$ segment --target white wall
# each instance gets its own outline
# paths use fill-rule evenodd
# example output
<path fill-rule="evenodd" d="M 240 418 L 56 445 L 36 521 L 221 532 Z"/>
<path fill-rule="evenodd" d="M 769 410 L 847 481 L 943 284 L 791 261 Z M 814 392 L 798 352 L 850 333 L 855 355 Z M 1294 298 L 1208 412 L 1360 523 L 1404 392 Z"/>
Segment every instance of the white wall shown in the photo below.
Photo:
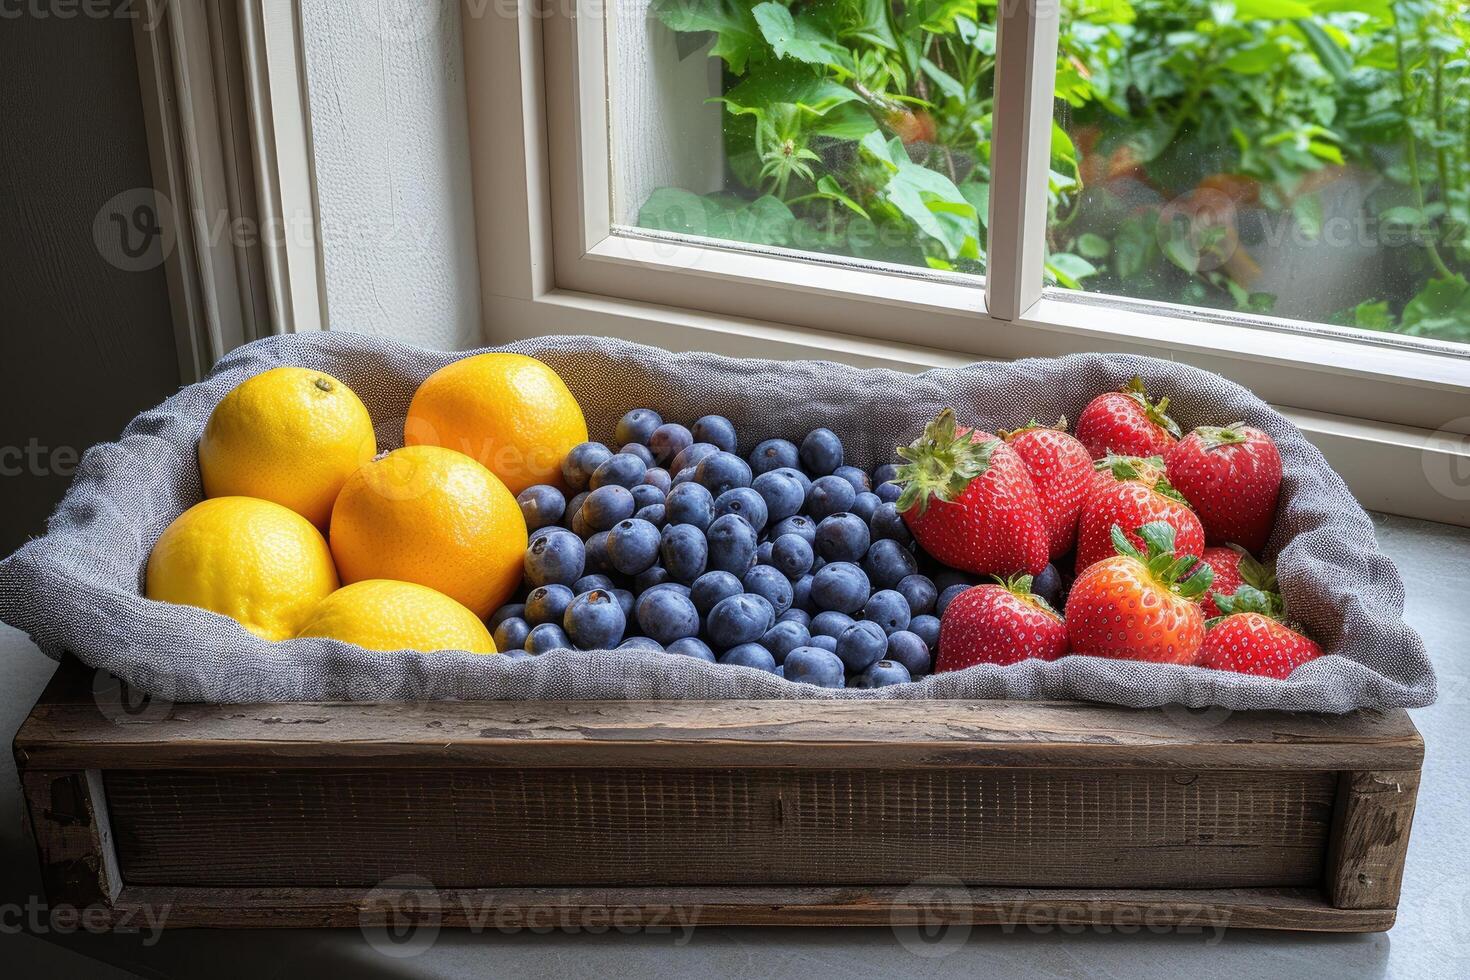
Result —
<path fill-rule="evenodd" d="M 429 347 L 460 349 L 481 344 L 479 289 L 469 165 L 459 5 L 457 0 L 300 0 L 329 323 L 330 328 L 382 335 Z"/>

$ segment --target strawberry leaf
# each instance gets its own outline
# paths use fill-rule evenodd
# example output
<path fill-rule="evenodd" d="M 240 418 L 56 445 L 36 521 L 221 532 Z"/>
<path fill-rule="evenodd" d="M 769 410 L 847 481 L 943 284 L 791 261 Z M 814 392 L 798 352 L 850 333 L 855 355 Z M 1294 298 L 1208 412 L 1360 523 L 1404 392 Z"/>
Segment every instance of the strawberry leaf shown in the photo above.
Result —
<path fill-rule="evenodd" d="M 1133 544 L 1119 525 L 1113 524 L 1110 534 L 1110 538 L 1113 545 L 1118 554 L 1127 556 L 1143 562 L 1147 562 L 1147 555 Z"/>
<path fill-rule="evenodd" d="M 992 455 L 1001 440 L 994 438 L 974 441 L 970 430 L 961 430 L 957 425 L 953 409 L 946 408 L 925 428 L 924 433 L 909 446 L 897 448 L 898 455 L 907 462 L 900 466 L 894 481 L 903 489 L 896 505 L 899 512 L 907 512 L 916 505 L 923 514 L 933 498 L 950 503 L 960 496 L 974 479 L 984 475 L 990 468 Z"/>
<path fill-rule="evenodd" d="M 1150 558 L 1163 554 L 1168 554 L 1172 557 L 1175 548 L 1176 536 L 1174 527 L 1166 522 L 1156 521 L 1144 525 L 1137 530 L 1138 535 L 1146 544 Z"/>

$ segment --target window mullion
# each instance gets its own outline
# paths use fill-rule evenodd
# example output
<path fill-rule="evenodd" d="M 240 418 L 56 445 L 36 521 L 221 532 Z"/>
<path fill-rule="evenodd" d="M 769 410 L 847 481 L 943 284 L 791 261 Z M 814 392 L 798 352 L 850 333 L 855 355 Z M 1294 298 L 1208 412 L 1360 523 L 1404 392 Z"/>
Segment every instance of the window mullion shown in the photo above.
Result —
<path fill-rule="evenodd" d="M 998 23 L 991 156 L 986 293 L 987 310 L 993 318 L 1016 320 L 1040 299 L 1043 286 L 1054 81 L 1058 36 L 1059 0 L 1000 0 L 997 10 Z"/>

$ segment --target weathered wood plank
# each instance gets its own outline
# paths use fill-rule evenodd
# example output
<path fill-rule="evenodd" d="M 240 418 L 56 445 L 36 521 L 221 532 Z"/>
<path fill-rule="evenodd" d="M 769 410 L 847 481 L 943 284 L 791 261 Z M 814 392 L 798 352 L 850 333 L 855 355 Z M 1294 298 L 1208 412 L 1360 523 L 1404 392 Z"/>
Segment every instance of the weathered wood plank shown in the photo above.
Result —
<path fill-rule="evenodd" d="M 1326 903 L 1319 889 L 1207 889 L 1201 890 L 964 888 L 942 883 L 931 887 L 810 887 L 451 889 L 406 895 L 363 889 L 124 887 L 113 912 L 114 921 L 154 922 L 163 911 L 162 927 L 371 927 L 394 915 L 401 922 L 481 930 L 580 928 L 654 928 L 676 930 L 729 925 L 927 927 L 945 923 L 996 926 L 1005 931 L 1042 931 L 1059 926 L 1108 925 L 1117 932 L 1254 928 L 1341 932 L 1382 931 L 1394 924 L 1393 909 L 1336 909 Z"/>
<path fill-rule="evenodd" d="M 122 883 L 115 864 L 109 817 L 102 796 L 102 782 L 97 771 L 52 771 L 31 769 L 20 774 L 27 805 L 27 820 L 36 845 L 43 880 L 49 896 L 62 896 L 77 907 L 109 903 Z"/>
<path fill-rule="evenodd" d="M 109 717 L 89 702 L 39 704 L 15 738 L 21 764 L 57 768 L 186 768 L 518 766 L 522 767 L 667 766 L 890 768 L 981 766 L 1050 767 L 1092 766 L 1252 770 L 1390 770 L 1418 768 L 1424 747 L 1406 712 L 1361 712 L 1340 716 L 1256 712 L 1236 713 L 1214 724 L 1200 724 L 1179 710 L 1122 708 L 1074 702 L 959 701 L 804 702 L 800 701 L 570 702 L 432 702 L 369 704 L 174 705 L 133 717 Z"/>
<path fill-rule="evenodd" d="M 114 772 L 105 776 L 121 869 L 129 884 L 367 886 L 400 875 L 420 875 L 438 887 L 774 884 L 891 884 L 943 874 L 968 884 L 1089 887 L 1185 887 L 1288 886 L 1320 883 L 1337 774 L 1062 770 L 727 770 L 621 769 L 481 770 Z"/>
<path fill-rule="evenodd" d="M 1343 909 L 1394 908 L 1398 902 L 1420 777 L 1419 771 L 1361 771 L 1341 773 L 1327 863 L 1327 892 L 1333 905 Z"/>

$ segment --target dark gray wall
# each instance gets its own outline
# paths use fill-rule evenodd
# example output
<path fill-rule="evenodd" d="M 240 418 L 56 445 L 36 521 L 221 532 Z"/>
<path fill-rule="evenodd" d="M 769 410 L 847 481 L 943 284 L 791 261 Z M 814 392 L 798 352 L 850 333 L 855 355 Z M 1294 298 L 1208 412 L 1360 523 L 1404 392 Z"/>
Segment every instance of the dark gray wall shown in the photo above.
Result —
<path fill-rule="evenodd" d="M 0 556 L 44 529 L 44 520 L 62 494 L 81 451 L 96 442 L 115 438 L 128 419 L 178 388 L 179 374 L 163 267 L 144 260 L 145 269 L 124 269 L 102 256 L 92 231 L 99 210 L 117 194 L 152 184 L 130 19 L 119 15 L 142 7 L 137 2 L 119 6 L 107 17 L 86 17 L 87 4 L 7 4 L 0 19 L 0 312 Z"/>

